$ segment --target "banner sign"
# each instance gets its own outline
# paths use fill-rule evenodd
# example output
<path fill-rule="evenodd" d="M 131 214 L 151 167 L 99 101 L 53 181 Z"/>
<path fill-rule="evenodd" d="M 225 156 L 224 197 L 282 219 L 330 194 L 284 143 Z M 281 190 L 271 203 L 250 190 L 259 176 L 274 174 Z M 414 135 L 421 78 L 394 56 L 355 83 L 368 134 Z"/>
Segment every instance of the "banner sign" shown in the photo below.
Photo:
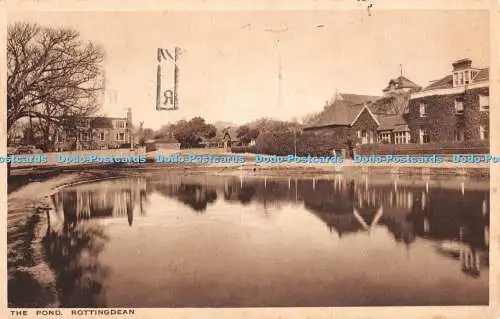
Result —
<path fill-rule="evenodd" d="M 177 89 L 178 87 L 178 74 L 179 72 L 177 62 L 181 48 L 176 47 L 174 48 L 157 48 L 157 84 L 156 107 L 157 110 L 178 110 L 178 105 Z"/>

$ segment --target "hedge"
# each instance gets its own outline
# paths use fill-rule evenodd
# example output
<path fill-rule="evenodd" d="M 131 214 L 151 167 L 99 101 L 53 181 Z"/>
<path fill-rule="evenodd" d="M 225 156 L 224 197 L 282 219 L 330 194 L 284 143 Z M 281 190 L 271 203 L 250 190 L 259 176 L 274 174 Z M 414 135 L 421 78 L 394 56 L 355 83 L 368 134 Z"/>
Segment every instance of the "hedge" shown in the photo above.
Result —
<path fill-rule="evenodd" d="M 349 151 L 350 140 L 340 141 L 329 133 L 319 133 L 309 132 L 297 133 L 295 143 L 294 142 L 294 133 L 290 131 L 286 132 L 269 132 L 263 133 L 258 137 L 254 146 L 235 146 L 230 149 L 234 153 L 253 153 L 271 155 L 279 155 L 284 156 L 295 153 L 295 144 L 296 142 L 296 154 L 300 156 L 331 156 L 334 149 L 339 153 L 342 149 Z M 462 142 L 451 142 L 449 141 L 437 143 L 417 144 L 368 144 L 358 145 L 354 150 L 355 153 L 362 155 L 369 155 L 374 154 L 385 155 L 389 154 L 400 155 L 441 154 L 463 154 L 467 153 L 474 154 L 489 153 L 489 141 L 479 140 L 471 140 Z"/>
<path fill-rule="evenodd" d="M 297 133 L 294 139 L 294 133 L 290 131 L 285 132 L 269 132 L 263 133 L 258 137 L 254 146 L 240 147 L 232 147 L 231 151 L 235 153 L 256 153 L 260 154 L 285 156 L 291 154 L 296 154 L 300 156 L 314 155 L 315 156 L 331 156 L 334 149 L 340 152 L 343 149 L 348 149 L 347 141 L 343 142 L 339 142 L 328 133 L 318 134 L 311 132 Z"/>
<path fill-rule="evenodd" d="M 402 155 L 431 154 L 462 154 L 466 153 L 475 154 L 480 154 L 489 153 L 489 141 L 479 140 L 469 140 L 471 141 L 459 142 L 449 142 L 449 141 L 437 143 L 418 144 L 414 143 L 410 144 L 364 144 L 359 146 L 356 150 L 357 153 L 361 155 L 368 155 L 372 154 L 385 155 L 389 154 Z"/>

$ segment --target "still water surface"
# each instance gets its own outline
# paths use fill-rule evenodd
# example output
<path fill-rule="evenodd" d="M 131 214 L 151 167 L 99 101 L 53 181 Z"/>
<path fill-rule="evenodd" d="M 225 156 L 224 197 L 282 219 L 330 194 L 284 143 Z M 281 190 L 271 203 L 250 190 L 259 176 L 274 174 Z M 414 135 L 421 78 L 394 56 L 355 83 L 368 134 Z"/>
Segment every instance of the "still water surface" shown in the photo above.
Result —
<path fill-rule="evenodd" d="M 62 305 L 66 307 L 213 307 L 296 306 L 471 305 L 488 304 L 489 181 L 425 180 L 421 177 L 353 176 L 338 175 L 320 178 L 185 175 L 109 180 L 67 188 L 53 196 L 54 211 L 50 215 L 50 225 L 45 240 L 48 259 L 56 274 Z"/>

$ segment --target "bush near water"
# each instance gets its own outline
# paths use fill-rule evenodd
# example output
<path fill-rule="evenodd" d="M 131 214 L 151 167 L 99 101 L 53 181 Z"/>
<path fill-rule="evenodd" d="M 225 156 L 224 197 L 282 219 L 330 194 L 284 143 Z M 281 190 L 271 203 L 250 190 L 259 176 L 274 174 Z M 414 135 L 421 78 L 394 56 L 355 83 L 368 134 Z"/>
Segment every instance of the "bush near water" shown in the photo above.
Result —
<path fill-rule="evenodd" d="M 299 156 L 305 156 L 309 155 L 320 156 L 331 156 L 335 149 L 338 153 L 343 149 L 348 150 L 348 145 L 349 141 L 336 141 L 331 134 L 317 134 L 310 132 L 297 133 L 295 137 L 293 132 L 268 132 L 260 134 L 254 146 L 248 146 L 232 147 L 231 150 L 234 153 L 253 153 L 271 155 L 285 156 L 296 153 Z"/>
<path fill-rule="evenodd" d="M 372 154 L 383 155 L 387 155 L 391 154 L 398 155 L 414 155 L 437 154 L 445 155 L 448 154 L 485 154 L 489 153 L 490 149 L 488 140 L 469 140 L 471 141 L 458 142 L 444 141 L 444 142 L 420 144 L 415 143 L 411 144 L 366 144 L 360 145 L 357 149 L 357 153 L 361 155 L 368 155 Z"/>

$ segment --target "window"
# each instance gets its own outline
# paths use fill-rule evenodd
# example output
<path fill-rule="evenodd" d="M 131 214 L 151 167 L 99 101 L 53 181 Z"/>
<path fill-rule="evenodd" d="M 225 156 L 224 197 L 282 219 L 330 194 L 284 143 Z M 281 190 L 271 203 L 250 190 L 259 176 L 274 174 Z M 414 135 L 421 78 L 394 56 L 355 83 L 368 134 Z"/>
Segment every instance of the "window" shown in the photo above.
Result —
<path fill-rule="evenodd" d="M 489 132 L 486 126 L 484 125 L 480 125 L 479 127 L 480 139 L 483 140 L 488 139 L 489 137 Z"/>
<path fill-rule="evenodd" d="M 420 144 L 429 143 L 430 143 L 430 137 L 428 131 L 425 129 L 420 129 L 419 134 Z"/>
<path fill-rule="evenodd" d="M 453 72 L 453 85 L 454 87 L 459 86 L 466 85 L 470 84 L 477 73 L 477 71 L 467 70 L 463 71 Z"/>
<path fill-rule="evenodd" d="M 489 110 L 489 96 L 485 95 L 479 95 L 479 101 L 480 111 L 485 111 Z"/>
<path fill-rule="evenodd" d="M 88 139 L 88 133 L 84 132 L 81 134 L 81 140 L 83 141 L 87 141 Z"/>
<path fill-rule="evenodd" d="M 124 133 L 119 133 L 119 140 L 122 141 L 124 140 Z"/>
<path fill-rule="evenodd" d="M 460 97 L 459 97 L 455 99 L 455 113 L 458 115 L 462 115 L 464 114 L 464 110 L 463 99 Z"/>
<path fill-rule="evenodd" d="M 424 103 L 420 103 L 419 110 L 420 117 L 426 117 L 427 115 L 427 105 Z"/>
<path fill-rule="evenodd" d="M 464 131 L 462 127 L 457 127 L 455 130 L 455 140 L 459 142 L 464 141 Z"/>
<path fill-rule="evenodd" d="M 99 135 L 99 137 L 100 141 L 104 141 L 105 135 L 105 133 L 104 132 L 100 132 Z"/>
<path fill-rule="evenodd" d="M 405 144 L 409 143 L 410 135 L 409 137 L 409 132 L 395 132 L 394 135 L 395 144 Z"/>
<path fill-rule="evenodd" d="M 384 133 L 380 133 L 379 142 L 380 143 L 391 143 L 391 134 L 387 132 L 382 132 Z"/>
<path fill-rule="evenodd" d="M 116 128 L 123 129 L 126 127 L 125 122 L 126 121 L 117 121 L 116 124 Z"/>
<path fill-rule="evenodd" d="M 359 129 L 357 132 L 357 137 L 360 138 L 361 138 L 361 132 Z"/>
<path fill-rule="evenodd" d="M 367 132 L 368 131 L 362 130 L 361 133 L 361 144 L 366 144 L 368 143 Z"/>

